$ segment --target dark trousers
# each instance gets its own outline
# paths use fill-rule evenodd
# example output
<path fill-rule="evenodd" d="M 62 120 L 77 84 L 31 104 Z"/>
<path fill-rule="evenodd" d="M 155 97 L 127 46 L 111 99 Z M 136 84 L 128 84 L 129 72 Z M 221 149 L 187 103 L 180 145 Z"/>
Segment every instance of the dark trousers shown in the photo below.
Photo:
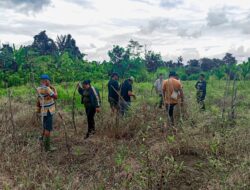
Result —
<path fill-rule="evenodd" d="M 197 103 L 199 104 L 200 110 L 203 110 L 204 112 L 205 108 L 205 97 L 201 95 L 203 95 L 203 91 L 197 91 L 196 96 Z"/>
<path fill-rule="evenodd" d="M 173 118 L 174 112 L 174 108 L 176 104 L 167 104 L 166 107 L 167 112 L 169 116 L 171 124 L 173 125 L 174 123 L 174 116 Z"/>
<path fill-rule="evenodd" d="M 201 99 L 197 98 L 197 103 L 199 104 L 200 108 L 200 109 L 204 111 L 205 109 L 205 99 Z"/>
<path fill-rule="evenodd" d="M 127 102 L 123 100 L 121 100 L 120 103 L 120 114 L 123 116 L 127 113 L 131 104 L 131 102 Z"/>
<path fill-rule="evenodd" d="M 159 108 L 162 108 L 163 102 L 163 95 L 161 94 L 159 94 Z"/>
<path fill-rule="evenodd" d="M 95 130 L 95 122 L 94 117 L 96 112 L 96 108 L 94 107 L 86 107 L 85 109 L 87 117 L 88 125 L 88 133 L 94 132 Z"/>
<path fill-rule="evenodd" d="M 43 116 L 43 126 L 44 130 L 46 130 L 50 132 L 51 130 L 52 132 L 53 126 L 52 128 L 53 119 L 53 115 L 48 111 L 46 116 Z"/>

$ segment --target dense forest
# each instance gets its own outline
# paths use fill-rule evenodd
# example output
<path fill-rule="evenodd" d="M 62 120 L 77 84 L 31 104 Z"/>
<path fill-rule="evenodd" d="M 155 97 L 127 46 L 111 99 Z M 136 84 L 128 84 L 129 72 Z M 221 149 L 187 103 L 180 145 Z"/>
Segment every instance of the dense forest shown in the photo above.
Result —
<path fill-rule="evenodd" d="M 144 46 L 138 42 L 133 40 L 129 40 L 127 47 L 122 47 L 118 45 L 114 45 L 112 49 L 107 52 L 110 60 L 101 62 L 93 61 L 88 61 L 84 59 L 86 55 L 80 51 L 75 40 L 70 34 L 58 36 L 55 41 L 47 36 L 46 31 L 43 31 L 34 36 L 34 40 L 32 44 L 27 46 L 21 46 L 17 49 L 15 45 L 3 44 L 0 47 L 0 87 L 23 85 L 32 80 L 36 80 L 41 73 L 47 73 L 52 76 L 54 82 L 61 82 L 81 80 L 85 78 L 91 78 L 92 80 L 107 79 L 112 72 L 118 72 L 122 79 L 131 75 L 135 77 L 138 82 L 145 81 L 150 81 L 154 79 L 158 73 L 164 73 L 170 70 L 176 70 L 181 80 L 196 80 L 200 72 L 205 73 L 207 78 L 212 77 L 216 79 L 225 79 L 225 78 L 246 80 L 250 79 L 250 57 L 247 62 L 238 63 L 235 57 L 230 53 L 226 53 L 223 59 L 213 58 L 213 59 L 204 57 L 198 60 L 194 59 L 188 61 L 184 65 L 182 56 L 179 56 L 177 60 L 163 60 L 161 54 L 157 52 L 145 50 Z"/>

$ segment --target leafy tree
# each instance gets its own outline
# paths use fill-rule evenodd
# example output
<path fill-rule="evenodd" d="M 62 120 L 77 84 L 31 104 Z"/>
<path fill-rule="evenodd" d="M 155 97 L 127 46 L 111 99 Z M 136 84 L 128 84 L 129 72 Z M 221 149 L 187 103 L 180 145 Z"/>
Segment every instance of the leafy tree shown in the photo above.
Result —
<path fill-rule="evenodd" d="M 224 57 L 223 56 L 223 60 L 226 66 L 225 72 L 228 76 L 230 80 L 233 80 L 236 76 L 236 67 L 235 67 L 237 62 L 235 57 L 230 53 L 226 53 Z"/>
<path fill-rule="evenodd" d="M 0 48 L 0 87 L 16 85 L 21 85 L 30 82 L 30 78 L 33 74 L 37 80 L 42 72 L 49 74 L 54 82 L 60 82 L 82 80 L 88 78 L 93 80 L 106 79 L 114 71 L 120 73 L 121 79 L 133 75 L 137 81 L 144 81 L 155 78 L 156 73 L 163 73 L 167 74 L 170 70 L 175 70 L 179 75 L 182 80 L 196 80 L 202 71 L 207 77 L 214 75 L 218 79 L 223 79 L 226 75 L 231 79 L 237 79 L 239 75 L 245 80 L 250 77 L 250 58 L 247 62 L 237 65 L 236 60 L 232 54 L 227 53 L 223 59 L 217 59 L 203 58 L 199 60 L 195 59 L 189 60 L 187 65 L 183 66 L 183 60 L 180 55 L 175 63 L 171 60 L 167 61 L 163 61 L 160 53 L 156 53 L 152 51 L 145 51 L 145 57 L 141 56 L 143 46 L 131 39 L 126 47 L 115 45 L 108 53 L 110 60 L 101 62 L 83 60 L 84 56 L 76 45 L 76 41 L 69 35 L 62 36 L 58 37 L 56 43 L 46 35 L 45 30 L 34 37 L 34 41 L 31 46 L 16 48 L 7 44 L 2 45 Z"/>
<path fill-rule="evenodd" d="M 38 34 L 34 36 L 34 40 L 30 48 L 34 50 L 34 51 L 39 53 L 39 55 L 57 55 L 58 53 L 58 49 L 54 41 L 47 36 L 46 31 L 43 31 Z"/>
<path fill-rule="evenodd" d="M 169 68 L 173 68 L 174 66 L 174 64 L 172 60 L 168 60 L 170 61 L 164 62 L 164 65 Z"/>
<path fill-rule="evenodd" d="M 62 81 L 70 81 L 71 77 L 75 75 L 76 70 L 72 69 L 74 67 L 74 63 L 72 59 L 70 57 L 68 52 L 66 52 L 62 54 L 59 59 L 60 65 L 60 70 L 61 76 L 59 80 Z"/>
<path fill-rule="evenodd" d="M 139 44 L 133 41 L 133 45 L 131 45 L 131 41 L 127 48 L 124 48 L 117 45 L 112 47 L 114 48 L 108 52 L 109 58 L 110 56 L 110 61 L 112 64 L 112 71 L 118 72 L 122 79 L 131 75 L 132 75 L 136 77 L 137 78 L 142 77 L 140 78 L 145 77 L 145 71 L 146 73 L 145 65 L 145 61 L 138 55 L 141 55 L 137 53 L 132 49 L 136 49 L 136 52 L 140 46 L 141 47 Z"/>
<path fill-rule="evenodd" d="M 223 56 L 223 60 L 225 63 L 226 64 L 230 66 L 231 66 L 237 63 L 236 58 L 230 53 L 226 53 L 224 57 Z"/>
<path fill-rule="evenodd" d="M 241 73 L 242 76 L 245 81 L 248 75 L 250 75 L 250 59 L 249 57 L 248 62 L 244 62 L 240 65 Z"/>
<path fill-rule="evenodd" d="M 205 72 L 210 71 L 214 68 L 216 67 L 216 66 L 215 62 L 211 59 L 207 58 L 203 58 L 201 59 L 200 60 L 200 64 L 201 62 L 200 67 L 201 65 L 201 70 Z"/>
<path fill-rule="evenodd" d="M 22 46 L 21 45 L 19 49 L 14 48 L 13 53 L 14 58 L 19 68 L 22 69 L 22 67 L 26 64 L 27 58 L 27 53 L 28 49 Z"/>
<path fill-rule="evenodd" d="M 190 76 L 190 75 L 195 74 L 197 74 L 201 72 L 201 70 L 199 60 L 193 59 L 188 61 L 188 65 L 186 67 L 186 74 Z"/>
<path fill-rule="evenodd" d="M 155 53 L 152 51 L 148 51 L 147 53 L 146 51 L 145 58 L 146 66 L 148 71 L 150 72 L 154 72 L 158 69 L 157 68 L 163 65 L 163 61 L 160 53 Z"/>
<path fill-rule="evenodd" d="M 188 61 L 188 66 L 193 67 L 200 67 L 200 65 L 199 60 L 193 59 L 192 59 Z"/>
<path fill-rule="evenodd" d="M 217 67 L 217 68 L 222 66 L 226 64 L 225 63 L 223 60 L 216 58 L 211 59 L 213 60 L 215 67 Z"/>
<path fill-rule="evenodd" d="M 109 58 L 110 56 L 110 60 L 113 64 L 117 65 L 122 64 L 120 63 L 124 60 L 129 60 L 130 56 L 129 58 L 129 52 L 125 50 L 126 49 L 117 45 L 112 47 L 114 48 L 113 49 L 109 51 L 108 52 Z"/>
<path fill-rule="evenodd" d="M 223 66 L 219 68 L 214 71 L 214 74 L 218 80 L 224 79 L 222 78 L 225 77 L 225 66 Z"/>
<path fill-rule="evenodd" d="M 108 54 L 110 58 L 111 63 L 113 64 L 113 68 L 112 70 L 119 73 L 120 75 L 120 76 L 124 77 L 126 72 L 128 71 L 128 66 L 130 58 L 130 54 L 129 51 L 124 48 L 117 45 L 112 47 L 114 48 L 113 49 L 109 51 L 108 50 Z"/>
<path fill-rule="evenodd" d="M 180 55 L 177 59 L 177 67 L 183 67 L 183 57 L 181 56 Z"/>
<path fill-rule="evenodd" d="M 18 67 L 18 66 L 14 59 L 14 52 L 12 47 L 7 44 L 3 44 L 2 48 L 0 50 L 0 68 L 2 68 L 2 69 L 7 71 L 8 70 L 17 71 Z"/>
<path fill-rule="evenodd" d="M 140 57 L 140 56 L 142 52 L 142 48 L 143 46 L 137 41 L 135 41 L 131 39 L 129 42 L 128 46 L 127 47 L 128 50 L 131 58 L 135 58 Z"/>
<path fill-rule="evenodd" d="M 68 35 L 65 35 L 57 36 L 56 44 L 57 44 L 59 51 L 60 54 L 67 52 L 72 59 L 77 59 L 82 60 L 86 54 L 81 53 L 81 52 L 77 46 L 76 47 L 76 42 L 69 33 Z"/>

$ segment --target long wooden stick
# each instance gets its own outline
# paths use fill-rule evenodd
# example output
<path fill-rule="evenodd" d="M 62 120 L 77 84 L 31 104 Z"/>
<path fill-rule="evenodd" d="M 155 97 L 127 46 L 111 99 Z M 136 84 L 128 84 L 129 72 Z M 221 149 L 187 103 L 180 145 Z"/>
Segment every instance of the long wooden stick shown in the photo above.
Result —
<path fill-rule="evenodd" d="M 77 85 L 76 87 L 73 94 L 72 103 L 72 120 L 73 126 L 75 130 L 76 133 L 77 131 L 75 119 L 75 101 L 76 91 L 78 87 Z"/>
<path fill-rule="evenodd" d="M 124 99 L 116 89 L 111 85 L 111 86 L 113 89 L 117 94 L 122 101 L 126 103 L 126 101 Z"/>
<path fill-rule="evenodd" d="M 62 121 L 63 125 L 64 132 L 65 138 L 65 144 L 68 151 L 69 156 L 71 152 L 71 148 L 68 141 L 68 136 L 66 128 L 66 125 L 64 120 L 60 112 L 58 112 L 58 114 Z"/>

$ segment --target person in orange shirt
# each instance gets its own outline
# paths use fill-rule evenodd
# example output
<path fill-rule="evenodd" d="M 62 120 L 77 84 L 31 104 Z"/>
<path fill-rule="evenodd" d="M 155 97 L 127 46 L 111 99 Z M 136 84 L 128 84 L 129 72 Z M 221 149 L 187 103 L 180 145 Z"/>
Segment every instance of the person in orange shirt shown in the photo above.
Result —
<path fill-rule="evenodd" d="M 165 103 L 168 114 L 169 120 L 170 118 L 171 125 L 174 125 L 174 119 L 173 115 L 174 111 L 174 107 L 179 103 L 183 104 L 184 98 L 183 90 L 182 89 L 182 85 L 180 81 L 176 79 L 177 74 L 174 72 L 170 72 L 169 75 L 169 79 L 164 81 L 163 84 L 162 88 L 163 90 L 164 103 Z"/>

